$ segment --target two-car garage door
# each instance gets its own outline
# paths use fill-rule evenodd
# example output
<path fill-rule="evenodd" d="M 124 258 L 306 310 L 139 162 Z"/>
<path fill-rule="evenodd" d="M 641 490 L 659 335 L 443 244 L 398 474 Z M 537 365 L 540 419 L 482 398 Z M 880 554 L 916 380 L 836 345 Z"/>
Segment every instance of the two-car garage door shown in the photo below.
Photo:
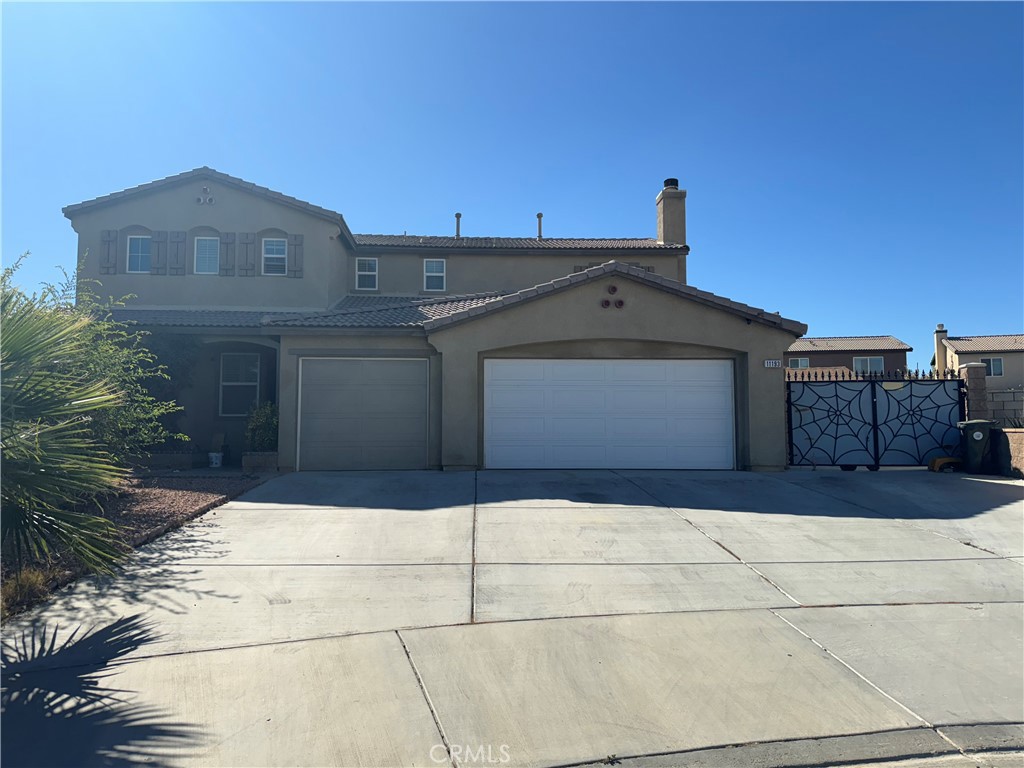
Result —
<path fill-rule="evenodd" d="M 487 359 L 484 374 L 484 465 L 491 468 L 643 468 L 730 469 L 734 467 L 733 367 L 730 360 L 591 360 Z M 415 469 L 429 466 L 429 380 L 427 359 L 302 358 L 300 362 L 298 468 L 304 470 L 369 469 Z"/>
<path fill-rule="evenodd" d="M 730 360 L 533 360 L 491 359 L 485 361 L 484 451 L 487 468 L 652 468 L 733 469 L 734 463 L 733 368 Z"/>

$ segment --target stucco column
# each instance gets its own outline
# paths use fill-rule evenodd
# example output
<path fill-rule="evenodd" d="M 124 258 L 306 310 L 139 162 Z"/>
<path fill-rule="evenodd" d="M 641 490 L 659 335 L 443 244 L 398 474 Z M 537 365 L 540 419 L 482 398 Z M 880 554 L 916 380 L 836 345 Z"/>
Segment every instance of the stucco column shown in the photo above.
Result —
<path fill-rule="evenodd" d="M 990 411 L 987 397 L 986 376 L 986 367 L 984 363 L 975 362 L 960 365 L 958 370 L 961 378 L 966 381 L 967 389 L 967 418 L 972 419 L 990 419 Z"/>

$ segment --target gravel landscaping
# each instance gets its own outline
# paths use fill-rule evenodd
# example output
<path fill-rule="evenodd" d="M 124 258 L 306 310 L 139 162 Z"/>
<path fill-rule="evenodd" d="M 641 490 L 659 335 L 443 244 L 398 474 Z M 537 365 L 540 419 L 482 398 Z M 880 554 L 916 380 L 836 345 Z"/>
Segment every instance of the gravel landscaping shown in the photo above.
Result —
<path fill-rule="evenodd" d="M 89 507 L 81 511 L 109 519 L 115 526 L 118 538 L 127 552 L 157 538 L 165 533 L 261 484 L 267 477 L 239 474 L 185 473 L 141 475 L 128 479 L 121 492 L 102 501 L 102 512 Z M 3 611 L 4 617 L 20 612 L 46 598 L 51 591 L 65 585 L 82 574 L 82 568 L 71 558 L 57 553 L 48 564 L 37 563 L 30 566 L 20 594 L 14 595 L 14 573 L 5 566 L 2 573 L 4 582 Z"/>

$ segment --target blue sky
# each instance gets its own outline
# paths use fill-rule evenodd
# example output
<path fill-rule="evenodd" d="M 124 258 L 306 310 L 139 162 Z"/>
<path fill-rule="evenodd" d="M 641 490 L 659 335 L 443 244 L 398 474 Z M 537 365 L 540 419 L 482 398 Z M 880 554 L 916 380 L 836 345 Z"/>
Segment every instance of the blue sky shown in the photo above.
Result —
<path fill-rule="evenodd" d="M 532 236 L 541 210 L 547 237 L 655 236 L 654 200 L 664 178 L 674 175 L 688 191 L 689 283 L 809 323 L 811 335 L 895 334 L 915 348 L 908 361 L 928 365 L 935 323 L 944 322 L 954 335 L 1024 331 L 1024 5 L 1018 3 L 610 3 L 14 4 L 2 6 L 2 242 L 4 263 L 31 249 L 19 281 L 30 289 L 74 264 L 76 238 L 60 207 L 205 164 L 343 213 L 355 233 L 448 234 L 460 210 L 464 235 Z"/>

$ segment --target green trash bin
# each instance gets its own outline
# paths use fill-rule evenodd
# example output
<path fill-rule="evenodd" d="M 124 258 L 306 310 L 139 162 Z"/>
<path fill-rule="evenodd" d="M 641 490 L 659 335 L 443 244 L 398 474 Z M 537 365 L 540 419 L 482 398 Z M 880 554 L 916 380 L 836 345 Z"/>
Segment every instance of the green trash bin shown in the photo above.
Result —
<path fill-rule="evenodd" d="M 956 423 L 961 432 L 961 445 L 965 471 L 974 474 L 996 474 L 996 465 L 992 450 L 991 431 L 999 422 L 990 420 L 976 419 Z"/>

